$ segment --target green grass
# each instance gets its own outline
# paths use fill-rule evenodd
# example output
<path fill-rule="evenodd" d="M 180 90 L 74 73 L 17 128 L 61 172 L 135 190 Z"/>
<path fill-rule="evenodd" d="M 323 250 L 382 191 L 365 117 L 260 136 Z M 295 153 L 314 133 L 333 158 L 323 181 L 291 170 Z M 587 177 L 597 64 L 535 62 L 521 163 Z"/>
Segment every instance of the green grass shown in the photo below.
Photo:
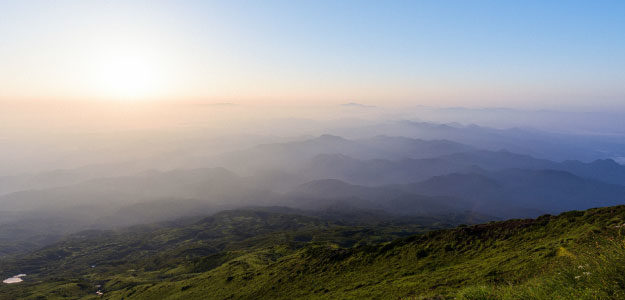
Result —
<path fill-rule="evenodd" d="M 399 237 L 409 230 L 400 226 L 379 224 L 369 227 L 349 227 L 326 223 L 317 219 L 291 215 L 244 213 L 242 217 L 236 213 L 208 226 L 198 224 L 155 229 L 135 228 L 123 233 L 108 233 L 94 240 L 71 239 L 33 254 L 21 262 L 43 263 L 23 284 L 0 286 L 0 299 L 47 297 L 54 300 L 64 294 L 71 298 L 89 298 L 95 296 L 94 284 L 101 284 L 106 299 L 625 299 L 625 241 L 622 235 L 625 221 L 625 206 L 618 206 L 524 220 L 514 220 L 432 231 L 387 241 L 389 237 Z M 103 265 L 91 268 L 80 265 L 98 259 Z M 4 261 L 3 266 L 15 269 L 21 261 Z M 53 260 L 54 255 L 64 255 L 62 259 Z"/>
<path fill-rule="evenodd" d="M 614 238 L 607 238 L 603 236 L 588 240 L 586 245 L 581 247 L 578 255 L 568 257 L 552 272 L 537 278 L 533 278 L 519 285 L 505 285 L 499 286 L 493 285 L 468 287 L 459 292 L 458 299 L 590 299 L 625 299 L 625 240 L 618 235 Z"/>

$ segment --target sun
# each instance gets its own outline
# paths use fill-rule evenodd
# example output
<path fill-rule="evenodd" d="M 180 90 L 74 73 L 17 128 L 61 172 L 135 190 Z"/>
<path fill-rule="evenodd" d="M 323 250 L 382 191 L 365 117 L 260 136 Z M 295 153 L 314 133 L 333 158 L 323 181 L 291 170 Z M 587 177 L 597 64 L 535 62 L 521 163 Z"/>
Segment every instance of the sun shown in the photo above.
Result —
<path fill-rule="evenodd" d="M 126 101 L 136 101 L 157 98 L 162 94 L 165 84 L 163 70 L 158 66 L 161 62 L 150 49 L 141 49 L 140 47 L 122 46 L 119 45 L 103 51 L 94 58 L 93 77 L 93 83 L 97 90 L 98 96 L 113 100 Z"/>

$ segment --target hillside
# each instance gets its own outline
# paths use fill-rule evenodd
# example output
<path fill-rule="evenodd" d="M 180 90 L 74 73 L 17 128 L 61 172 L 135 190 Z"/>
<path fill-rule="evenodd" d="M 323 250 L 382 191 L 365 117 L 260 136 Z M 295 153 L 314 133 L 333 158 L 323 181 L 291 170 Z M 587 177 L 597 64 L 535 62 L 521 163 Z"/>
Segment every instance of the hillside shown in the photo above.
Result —
<path fill-rule="evenodd" d="M 227 151 L 213 156 L 199 155 L 193 169 L 185 168 L 143 169 L 124 164 L 91 165 L 80 168 L 0 177 L 0 234 L 0 256 L 23 254 L 50 244 L 69 234 L 88 229 L 109 229 L 209 214 L 224 210 L 252 206 L 287 206 L 298 209 L 324 209 L 342 207 L 348 209 L 380 210 L 388 214 L 417 216 L 464 215 L 469 211 L 474 215 L 490 216 L 473 219 L 488 220 L 504 218 L 535 217 L 543 214 L 622 204 L 625 197 L 625 167 L 610 159 L 583 162 L 572 160 L 562 162 L 546 160 L 507 151 L 489 151 L 443 139 L 426 140 L 395 136 L 381 135 L 350 139 L 327 134 L 312 138 L 302 137 L 296 138 L 270 139 L 263 143 Z M 175 152 L 186 158 L 189 153 Z"/>
<path fill-rule="evenodd" d="M 54 299 L 63 297 L 96 299 L 97 284 L 107 299 L 289 299 L 303 298 L 345 299 L 414 297 L 418 299 L 430 297 L 468 299 L 568 299 L 572 297 L 592 299 L 618 299 L 625 296 L 624 265 L 625 249 L 621 235 L 625 218 L 625 206 L 567 212 L 557 216 L 546 215 L 536 219 L 521 219 L 433 231 L 401 238 L 402 226 L 381 223 L 366 227 L 344 227 L 316 218 L 290 214 L 256 211 L 234 211 L 221 213 L 209 218 L 151 227 L 132 227 L 120 232 L 86 232 L 17 260 L 2 260 L 2 276 L 30 272 L 24 283 L 0 286 L 0 299 Z M 401 237 L 385 243 L 382 236 Z M 45 267 L 29 267 L 29 261 Z"/>
<path fill-rule="evenodd" d="M 0 300 L 259 300 L 342 299 L 439 300 L 625 300 L 625 17 L 625 0 L 593 1 L 196 1 L 48 1 L 0 0 Z"/>

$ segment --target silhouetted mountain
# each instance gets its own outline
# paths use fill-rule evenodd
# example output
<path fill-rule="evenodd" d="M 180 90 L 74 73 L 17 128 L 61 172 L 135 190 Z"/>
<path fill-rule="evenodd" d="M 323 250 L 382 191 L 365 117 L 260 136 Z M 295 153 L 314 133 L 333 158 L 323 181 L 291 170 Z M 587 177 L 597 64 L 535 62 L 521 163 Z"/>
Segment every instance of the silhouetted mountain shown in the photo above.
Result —
<path fill-rule="evenodd" d="M 340 154 L 324 154 L 314 157 L 309 165 L 305 166 L 298 174 L 307 178 L 315 179 L 326 178 L 335 178 L 357 184 L 370 185 L 379 185 L 420 181 L 431 177 L 453 173 L 479 173 L 483 170 L 492 171 L 514 168 L 539 170 L 548 169 L 566 171 L 578 176 L 614 184 L 625 184 L 625 166 L 618 164 L 612 160 L 599 160 L 589 163 L 584 163 L 577 161 L 568 161 L 560 163 L 542 159 L 537 159 L 530 156 L 517 154 L 506 151 L 497 151 L 476 150 L 424 159 L 411 159 L 389 160 L 383 159 L 361 160 Z"/>
<path fill-rule="evenodd" d="M 357 184 L 368 185 L 379 185 L 399 183 L 406 183 L 424 180 L 431 177 L 441 175 L 457 172 L 461 172 L 476 171 L 477 167 L 469 163 L 449 161 L 441 158 L 417 159 L 404 159 L 395 161 L 382 159 L 366 160 L 359 160 L 340 154 L 322 154 L 312 159 L 310 164 L 297 173 L 310 179 L 330 178 L 335 178 Z"/>
<path fill-rule="evenodd" d="M 375 106 L 369 105 L 354 102 L 351 102 L 347 103 L 341 104 L 342 107 L 354 108 L 367 109 L 371 108 L 375 108 Z"/>
<path fill-rule="evenodd" d="M 47 189 L 24 191 L 10 194 L 0 197 L 0 206 L 5 210 L 37 210 L 41 209 L 58 210 L 63 210 L 69 207 L 79 208 L 88 206 L 106 210 L 122 205 L 144 202 L 148 199 L 172 198 L 185 199 L 189 198 L 205 200 L 212 203 L 226 203 L 232 199 L 237 199 L 255 194 L 248 190 L 240 177 L 222 168 L 212 169 L 178 170 L 165 172 L 149 171 L 133 176 L 115 177 L 96 179 L 73 185 Z"/>
<path fill-rule="evenodd" d="M 98 178 L 116 176 L 126 176 L 130 174 L 138 172 L 136 166 L 130 163 L 117 163 L 119 164 L 91 165 L 73 169 L 59 169 L 39 173 L 15 175 L 11 176 L 0 176 L 0 195 L 2 195 L 14 192 L 33 189 L 41 189 L 75 184 L 89 180 Z"/>
<path fill-rule="evenodd" d="M 215 163 L 219 163 L 228 168 L 236 171 L 248 173 L 252 170 L 275 169 L 290 171 L 299 169 L 315 156 L 322 154 L 341 154 L 360 159 L 391 159 L 414 158 L 426 158 L 472 150 L 471 147 L 445 140 L 430 140 L 430 141 L 400 137 L 376 136 L 378 137 L 356 140 L 350 140 L 331 135 L 323 135 L 316 138 L 302 141 L 260 145 L 251 149 L 230 153 L 218 159 Z"/>
<path fill-rule="evenodd" d="M 470 206 L 458 199 L 450 197 L 437 197 L 425 196 L 406 192 L 394 187 L 370 187 L 354 185 L 333 179 L 326 179 L 309 182 L 300 186 L 286 196 L 289 206 L 296 207 L 302 207 L 310 209 L 325 209 L 329 207 L 339 205 L 350 206 L 362 209 L 373 209 L 382 210 L 392 214 L 407 215 L 439 215 L 449 213 L 465 212 Z"/>
<path fill-rule="evenodd" d="M 404 120 L 377 124 L 361 127 L 346 128 L 335 130 L 335 134 L 353 137 L 362 137 L 374 135 L 381 135 L 402 136 L 420 139 L 444 139 L 460 143 L 481 149 L 495 151 L 506 149 L 513 152 L 556 161 L 573 160 L 589 161 L 614 157 L 622 157 L 625 152 L 625 143 L 622 136 L 611 136 L 555 133 L 526 128 L 515 128 L 501 129 L 472 125 L 463 125 L 451 123 L 433 123 Z"/>
<path fill-rule="evenodd" d="M 625 184 L 625 166 L 621 165 L 610 159 L 598 160 L 589 163 L 585 163 L 578 161 L 567 161 L 560 163 L 542 159 L 537 159 L 531 156 L 512 153 L 508 151 L 485 151 L 472 151 L 448 155 L 440 158 L 457 164 L 474 165 L 487 170 L 498 170 L 514 168 L 539 170 L 546 169 L 559 170 L 569 172 L 579 176 L 615 184 Z"/>
<path fill-rule="evenodd" d="M 596 160 L 590 163 L 584 163 L 577 161 L 566 161 L 560 164 L 561 165 L 555 169 L 565 170 L 580 176 L 615 184 L 625 185 L 625 166 L 617 163 L 611 159 L 602 159 L 600 160 Z"/>
<path fill-rule="evenodd" d="M 0 237 L 14 242 L 0 244 L 0 253 L 36 245 L 65 234 L 89 228 L 106 228 L 167 220 L 187 216 L 213 212 L 220 210 L 247 205 L 260 205 L 277 202 L 281 195 L 252 187 L 243 179 L 233 173 L 221 168 L 209 169 L 178 170 L 166 172 L 149 171 L 137 175 L 96 179 L 68 186 L 17 192 L 0 197 L 0 212 L 8 217 L 0 219 Z M 25 246 L 15 246 L 16 242 Z"/>
<path fill-rule="evenodd" d="M 613 205 L 625 203 L 625 187 L 601 182 L 576 176 L 568 172 L 556 170 L 532 170 L 509 169 L 500 171 L 486 172 L 479 174 L 453 174 L 440 176 L 418 183 L 403 186 L 404 190 L 414 193 L 433 196 L 443 196 L 458 197 L 472 203 L 474 210 L 502 217 L 513 217 L 537 215 L 543 213 L 556 213 L 561 211 Z"/>

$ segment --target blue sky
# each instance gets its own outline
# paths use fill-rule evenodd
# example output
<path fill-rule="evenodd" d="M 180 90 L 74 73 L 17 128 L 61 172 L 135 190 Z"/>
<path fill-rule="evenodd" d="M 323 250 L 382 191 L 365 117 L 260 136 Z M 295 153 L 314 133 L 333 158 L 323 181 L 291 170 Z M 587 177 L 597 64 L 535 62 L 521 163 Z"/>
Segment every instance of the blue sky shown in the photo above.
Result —
<path fill-rule="evenodd" d="M 625 107 L 625 1 L 154 1 L 1 1 L 0 6 L 0 65 L 9 66 L 0 71 L 0 80 L 7 86 L 0 94 L 2 100 L 53 98 L 91 99 L 99 95 L 113 98 L 132 97 L 244 102 L 317 102 L 321 103 L 360 102 L 371 104 L 466 106 L 553 107 L 570 106 Z M 116 67 L 102 72 L 97 63 Z M 116 90 L 117 94 L 100 93 L 104 89 Z M 143 77 L 148 79 L 134 83 L 131 78 Z"/>

